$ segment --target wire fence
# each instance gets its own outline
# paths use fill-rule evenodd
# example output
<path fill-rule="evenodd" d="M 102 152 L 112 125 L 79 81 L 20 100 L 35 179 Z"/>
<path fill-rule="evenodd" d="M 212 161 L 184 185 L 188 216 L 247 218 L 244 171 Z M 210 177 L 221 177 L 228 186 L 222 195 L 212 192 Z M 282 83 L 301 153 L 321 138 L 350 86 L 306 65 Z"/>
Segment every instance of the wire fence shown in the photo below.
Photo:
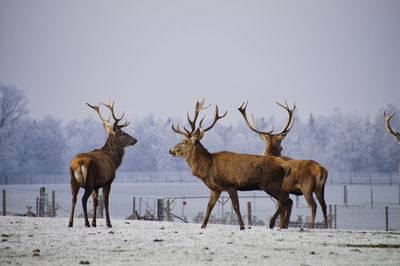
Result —
<path fill-rule="evenodd" d="M 110 211 L 115 214 L 113 217 L 133 219 L 158 220 L 164 220 L 197 223 L 201 223 L 204 217 L 209 198 L 209 196 L 186 197 L 182 196 L 165 197 L 137 197 L 123 193 L 114 196 L 111 200 Z M 363 188 L 367 193 L 362 190 L 362 194 L 372 193 L 365 196 L 372 199 L 369 204 L 350 204 L 352 197 L 343 200 L 343 204 L 332 204 L 328 206 L 329 224 L 331 228 L 350 230 L 400 230 L 400 205 L 391 203 L 386 204 L 379 201 L 373 202 L 373 197 L 380 198 L 381 196 Z M 68 217 L 70 212 L 72 198 L 68 186 L 62 190 L 42 189 L 32 190 L 30 186 L 5 186 L 2 190 L 2 205 L 1 214 L 43 217 Z M 267 196 L 254 193 L 250 195 L 239 195 L 241 213 L 245 224 L 255 226 L 266 226 L 269 220 L 277 208 L 275 200 Z M 212 212 L 208 223 L 237 224 L 237 218 L 232 206 L 230 199 L 226 194 L 222 194 Z M 303 197 L 295 197 L 291 217 L 291 226 L 309 227 L 311 210 L 304 201 Z M 323 223 L 322 212 L 318 204 L 316 219 L 316 227 L 321 227 Z M 349 192 L 355 194 L 355 187 L 350 187 Z M 98 217 L 102 217 L 103 210 L 98 210 Z M 88 203 L 89 211 L 92 203 L 89 199 Z M 347 189 L 346 187 L 342 195 L 345 196 Z M 79 218 L 79 211 L 75 212 Z"/>

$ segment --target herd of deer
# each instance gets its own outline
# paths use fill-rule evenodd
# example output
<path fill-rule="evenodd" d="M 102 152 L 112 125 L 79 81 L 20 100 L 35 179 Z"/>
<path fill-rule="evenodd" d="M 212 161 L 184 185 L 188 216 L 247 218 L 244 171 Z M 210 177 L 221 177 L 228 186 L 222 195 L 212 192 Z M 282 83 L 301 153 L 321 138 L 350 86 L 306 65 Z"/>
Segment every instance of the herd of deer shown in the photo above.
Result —
<path fill-rule="evenodd" d="M 188 130 L 184 125 L 182 131 L 177 123 L 176 127 L 172 124 L 173 131 L 185 137 L 174 147 L 168 152 L 174 157 L 184 157 L 191 170 L 193 175 L 201 179 L 211 191 L 206 213 L 201 227 L 206 228 L 210 214 L 222 191 L 226 191 L 229 195 L 234 209 L 238 218 L 240 229 L 244 229 L 244 224 L 241 216 L 237 191 L 262 190 L 278 201 L 278 207 L 270 221 L 269 227 L 273 228 L 278 215 L 280 215 L 280 228 L 288 228 L 293 201 L 289 197 L 289 193 L 304 196 L 311 209 L 311 222 L 310 227 L 314 228 L 315 215 L 317 206 L 313 197 L 313 192 L 320 203 L 324 218 L 324 226 L 327 227 L 327 221 L 326 204 L 324 198 L 324 189 L 328 173 L 323 166 L 312 160 L 297 160 L 281 155 L 282 149 L 281 143 L 293 126 L 295 105 L 291 109 L 285 100 L 285 105 L 277 103 L 287 111 L 288 117 L 286 124 L 280 132 L 273 134 L 273 130 L 269 131 L 257 130 L 252 115 L 250 124 L 246 114 L 247 103 L 241 105 L 238 109 L 242 115 L 247 126 L 253 131 L 259 134 L 260 138 L 266 142 L 266 147 L 263 155 L 242 154 L 226 151 L 210 153 L 200 142 L 206 132 L 212 128 L 218 120 L 226 116 L 227 112 L 220 116 L 216 105 L 212 123 L 207 127 L 202 127 L 205 116 L 196 124 L 199 112 L 209 107 L 204 105 L 204 100 L 196 102 L 193 120 L 187 112 L 187 118 L 190 126 Z M 111 227 L 108 204 L 108 198 L 111 186 L 114 179 L 116 170 L 121 165 L 124 152 L 124 148 L 136 144 L 137 140 L 123 131 L 122 128 L 129 125 L 129 121 L 119 124 L 123 117 L 117 118 L 114 112 L 114 104 L 109 101 L 107 105 L 102 103 L 97 106 L 88 105 L 98 114 L 108 135 L 105 145 L 100 149 L 76 155 L 70 163 L 72 206 L 69 223 L 69 227 L 73 226 L 74 211 L 77 199 L 77 195 L 81 187 L 86 190 L 82 198 L 85 226 L 90 227 L 87 212 L 87 201 L 91 193 L 93 198 L 93 215 L 92 226 L 96 226 L 96 213 L 98 202 L 98 189 L 102 188 L 106 217 L 106 226 Z M 387 115 L 384 113 L 386 129 L 395 136 L 400 144 L 400 133 L 392 130 L 389 123 L 394 114 Z M 110 110 L 115 123 L 110 123 L 110 116 L 107 120 L 102 117 L 100 111 L 101 104 Z"/>

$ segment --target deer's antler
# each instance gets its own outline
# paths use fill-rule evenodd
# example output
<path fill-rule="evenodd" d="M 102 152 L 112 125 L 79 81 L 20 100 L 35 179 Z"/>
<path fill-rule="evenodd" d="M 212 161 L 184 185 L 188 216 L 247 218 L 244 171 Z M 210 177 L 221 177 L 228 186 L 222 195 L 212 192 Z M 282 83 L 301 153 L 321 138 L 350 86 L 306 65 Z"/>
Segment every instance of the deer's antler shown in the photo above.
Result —
<path fill-rule="evenodd" d="M 390 123 L 390 119 L 394 116 L 395 113 L 392 113 L 387 116 L 385 111 L 384 110 L 385 124 L 386 128 L 388 131 L 390 133 L 396 137 L 400 144 L 400 134 L 399 132 L 395 132 L 395 131 L 391 129 Z"/>
<path fill-rule="evenodd" d="M 118 125 L 119 121 L 121 121 L 124 115 L 124 112 L 120 118 L 117 118 L 114 113 L 114 102 L 111 102 L 109 99 L 108 103 L 109 104 L 101 103 L 97 106 L 90 105 L 88 102 L 87 105 L 96 111 L 100 118 L 103 123 L 110 127 L 116 126 L 120 128 L 122 128 L 128 126 L 130 123 L 130 121 L 126 121 L 124 124 L 120 125 Z M 114 124 L 110 123 L 110 116 L 107 120 L 103 118 L 100 112 L 100 105 L 103 105 L 109 108 L 112 116 L 115 121 Z"/>
<path fill-rule="evenodd" d="M 256 129 L 254 121 L 254 118 L 252 114 L 251 119 L 252 125 L 250 125 L 249 121 L 248 121 L 246 113 L 246 109 L 248 104 L 248 102 L 244 103 L 244 101 L 238 108 L 238 109 L 242 115 L 245 121 L 245 122 L 250 129 L 255 132 L 261 134 L 265 135 L 269 135 L 272 133 L 273 129 L 270 131 L 263 131 Z"/>
<path fill-rule="evenodd" d="M 282 130 L 279 132 L 275 134 L 278 135 L 285 135 L 290 131 L 294 124 L 294 120 L 293 113 L 296 107 L 294 102 L 293 104 L 293 108 L 291 110 L 288 106 L 286 99 L 285 100 L 285 106 L 277 102 L 276 103 L 280 106 L 284 108 L 288 113 L 288 119 L 286 124 Z"/>
<path fill-rule="evenodd" d="M 180 134 L 184 135 L 186 137 L 190 138 L 196 130 L 196 122 L 200 111 L 208 108 L 211 105 L 204 106 L 204 102 L 205 100 L 203 97 L 202 101 L 197 101 L 195 107 L 195 111 L 193 119 L 190 119 L 189 112 L 187 114 L 187 118 L 190 126 L 190 130 L 183 126 L 184 131 L 180 130 L 179 128 L 179 124 L 178 122 L 176 128 L 173 123 L 172 126 L 172 130 L 177 133 Z M 204 129 L 201 128 L 201 125 L 205 118 L 205 116 L 202 117 L 199 123 L 199 128 L 201 131 L 203 133 L 209 130 L 215 125 L 216 121 L 222 118 L 226 115 L 227 112 L 223 113 L 225 114 L 221 116 L 218 115 L 218 109 L 217 105 L 215 111 L 214 115 L 214 119 L 210 126 Z"/>

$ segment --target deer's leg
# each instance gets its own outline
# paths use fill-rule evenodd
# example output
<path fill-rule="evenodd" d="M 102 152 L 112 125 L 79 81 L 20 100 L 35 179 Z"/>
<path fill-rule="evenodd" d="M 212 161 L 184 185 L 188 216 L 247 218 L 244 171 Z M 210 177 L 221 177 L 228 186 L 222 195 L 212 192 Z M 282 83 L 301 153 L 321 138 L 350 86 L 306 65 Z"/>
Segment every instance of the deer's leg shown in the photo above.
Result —
<path fill-rule="evenodd" d="M 212 189 L 209 201 L 207 207 L 206 215 L 205 216 L 201 228 L 206 228 L 210 214 L 213 208 L 221 193 L 221 191 L 213 191 Z"/>
<path fill-rule="evenodd" d="M 105 207 L 106 221 L 107 228 L 108 227 L 112 227 L 110 220 L 109 213 L 109 199 L 108 199 L 111 187 L 111 184 L 107 184 L 103 187 L 102 191 L 104 207 Z"/>
<path fill-rule="evenodd" d="M 72 205 L 70 217 L 69 222 L 69 227 L 73 227 L 74 212 L 77 199 L 77 195 L 79 191 L 80 187 L 77 185 L 72 182 L 74 181 L 71 181 L 71 185 L 72 201 Z"/>
<path fill-rule="evenodd" d="M 289 226 L 290 219 L 293 203 L 293 202 L 290 198 L 289 196 L 289 199 L 286 204 L 284 212 L 285 212 L 285 223 L 283 228 L 288 228 Z"/>
<path fill-rule="evenodd" d="M 92 226 L 95 227 L 96 227 L 97 208 L 98 204 L 98 189 L 93 189 L 92 193 L 93 203 L 93 213 Z"/>
<path fill-rule="evenodd" d="M 308 192 L 303 193 L 306 200 L 311 209 L 311 219 L 310 228 L 314 228 L 315 217 L 316 213 L 317 206 L 314 199 L 312 195 L 312 192 Z"/>
<path fill-rule="evenodd" d="M 231 199 L 233 207 L 235 211 L 238 218 L 239 223 L 240 227 L 240 230 L 244 230 L 244 224 L 241 216 L 237 191 L 235 188 L 229 188 L 227 191 Z"/>
<path fill-rule="evenodd" d="M 327 214 L 327 207 L 324 198 L 324 190 L 320 191 L 316 191 L 315 194 L 321 207 L 323 213 L 324 219 L 324 227 L 326 228 L 328 227 Z"/>
<path fill-rule="evenodd" d="M 87 188 L 85 188 L 85 192 L 82 198 L 82 206 L 84 214 L 85 224 L 86 227 L 90 227 L 89 220 L 88 222 L 87 205 L 87 201 L 91 193 L 91 189 Z"/>
<path fill-rule="evenodd" d="M 280 216 L 280 228 L 284 228 L 285 224 L 285 219 L 286 211 L 284 208 L 283 211 L 279 214 Z M 283 204 L 279 201 L 277 202 L 278 206 L 282 205 Z"/>
<path fill-rule="evenodd" d="M 273 228 L 275 224 L 275 222 L 279 214 L 284 213 L 284 211 L 288 209 L 289 205 L 291 210 L 292 202 L 287 193 L 281 189 L 280 190 L 280 186 L 278 187 L 268 187 L 264 188 L 264 191 L 271 196 L 275 198 L 278 202 L 278 207 L 272 218 L 271 217 L 269 228 Z M 281 228 L 285 228 L 284 224 L 285 225 L 288 224 L 290 219 L 290 212 L 288 211 L 285 218 L 284 217 L 285 222 L 280 224 Z"/>

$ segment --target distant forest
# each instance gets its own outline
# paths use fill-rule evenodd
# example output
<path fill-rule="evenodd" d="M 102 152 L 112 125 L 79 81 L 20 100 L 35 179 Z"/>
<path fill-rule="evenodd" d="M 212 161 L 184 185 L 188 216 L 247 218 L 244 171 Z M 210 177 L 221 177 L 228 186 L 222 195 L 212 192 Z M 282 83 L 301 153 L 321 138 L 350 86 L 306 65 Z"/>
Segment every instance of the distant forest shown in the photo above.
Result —
<path fill-rule="evenodd" d="M 23 92 L 14 87 L 0 84 L 0 183 L 4 183 L 5 178 L 11 179 L 13 176 L 22 174 L 37 175 L 67 174 L 69 170 L 69 162 L 76 154 L 102 147 L 107 137 L 100 121 L 94 113 L 85 120 L 64 122 L 50 115 L 41 119 L 30 118 L 26 105 L 27 101 Z M 328 116 L 310 116 L 305 121 L 296 116 L 295 125 L 282 142 L 283 150 L 282 154 L 296 159 L 312 159 L 323 165 L 331 172 L 397 172 L 400 159 L 400 145 L 394 137 L 386 131 L 383 110 L 396 113 L 391 122 L 392 128 L 400 132 L 400 105 L 386 105 L 373 117 L 344 114 L 338 109 Z M 131 118 L 132 124 L 124 130 L 139 140 L 135 146 L 126 148 L 125 156 L 119 171 L 149 172 L 160 171 L 185 171 L 189 170 L 184 158 L 171 158 L 168 151 L 183 138 L 171 130 L 171 122 L 185 123 L 176 119 L 160 119 L 151 115 L 139 119 Z M 226 126 L 220 123 L 207 133 L 202 141 L 203 145 L 211 152 L 226 150 L 241 153 L 262 154 L 266 144 L 242 122 L 233 125 Z M 277 131 L 281 129 L 277 127 L 287 121 L 275 121 L 273 117 L 262 117 L 263 114 L 257 114 L 256 124 L 258 128 L 268 130 L 274 124 Z M 228 110 L 229 115 L 235 112 L 240 115 L 237 110 Z"/>

